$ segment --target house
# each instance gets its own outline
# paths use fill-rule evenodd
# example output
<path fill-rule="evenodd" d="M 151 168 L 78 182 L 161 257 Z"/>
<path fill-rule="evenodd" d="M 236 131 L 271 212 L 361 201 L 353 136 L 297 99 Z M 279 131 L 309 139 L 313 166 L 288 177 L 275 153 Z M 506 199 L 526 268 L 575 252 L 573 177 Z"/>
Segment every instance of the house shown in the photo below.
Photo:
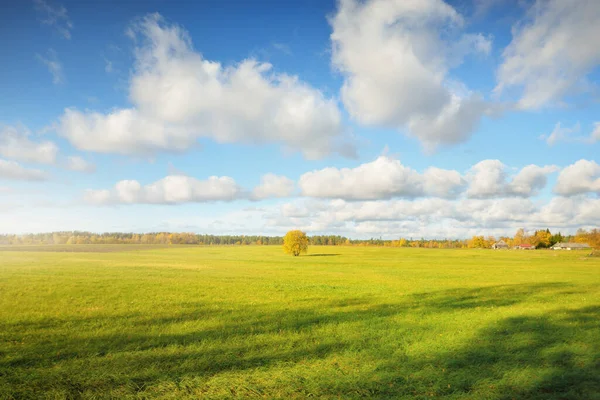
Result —
<path fill-rule="evenodd" d="M 554 250 L 573 250 L 588 249 L 592 247 L 585 243 L 577 243 L 571 242 L 563 243 L 561 242 L 556 244 L 551 248 Z"/>
<path fill-rule="evenodd" d="M 532 250 L 536 248 L 533 245 L 525 243 L 522 243 L 522 244 L 515 246 L 514 249 L 528 250 Z"/>
<path fill-rule="evenodd" d="M 509 247 L 507 243 L 505 241 L 501 240 L 492 245 L 492 249 L 508 249 Z"/>

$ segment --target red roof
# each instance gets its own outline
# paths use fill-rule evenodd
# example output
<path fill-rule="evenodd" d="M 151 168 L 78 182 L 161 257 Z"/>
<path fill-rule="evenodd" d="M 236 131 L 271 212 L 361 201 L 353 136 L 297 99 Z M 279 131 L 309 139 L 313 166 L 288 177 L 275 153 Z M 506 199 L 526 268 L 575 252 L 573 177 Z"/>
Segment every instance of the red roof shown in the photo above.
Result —
<path fill-rule="evenodd" d="M 528 248 L 530 247 L 534 247 L 530 244 L 522 244 L 518 246 Z"/>

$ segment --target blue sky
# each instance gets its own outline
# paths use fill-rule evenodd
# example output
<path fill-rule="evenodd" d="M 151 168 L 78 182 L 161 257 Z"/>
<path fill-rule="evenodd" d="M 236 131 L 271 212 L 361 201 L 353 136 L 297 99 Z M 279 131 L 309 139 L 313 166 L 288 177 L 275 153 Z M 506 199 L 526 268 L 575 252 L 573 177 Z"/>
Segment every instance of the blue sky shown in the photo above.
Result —
<path fill-rule="evenodd" d="M 600 136 L 598 90 L 600 51 L 594 43 L 600 32 L 600 4 L 594 1 L 428 0 L 309 1 L 93 2 L 36 0 L 3 3 L 0 18 L 0 88 L 0 232 L 16 233 L 64 230 L 119 231 L 190 231 L 202 233 L 280 234 L 291 228 L 359 237 L 458 237 L 511 234 L 517 229 L 547 228 L 568 232 L 600 225 Z"/>

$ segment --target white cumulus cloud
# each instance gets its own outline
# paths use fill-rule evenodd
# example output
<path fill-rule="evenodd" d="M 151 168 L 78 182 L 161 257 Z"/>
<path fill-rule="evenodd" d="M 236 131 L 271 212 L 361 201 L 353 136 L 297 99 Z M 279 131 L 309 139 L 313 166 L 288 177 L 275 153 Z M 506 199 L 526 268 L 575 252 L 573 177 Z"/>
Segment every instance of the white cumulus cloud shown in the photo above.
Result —
<path fill-rule="evenodd" d="M 299 178 L 299 185 L 302 195 L 311 197 L 336 198 L 351 200 L 386 199 L 397 197 L 413 198 L 423 196 L 454 197 L 460 192 L 465 182 L 457 171 L 430 168 L 422 174 L 404 165 L 398 160 L 385 156 L 380 156 L 374 161 L 360 165 L 354 168 L 344 168 L 340 169 L 332 167 L 305 173 Z"/>
<path fill-rule="evenodd" d="M 303 200 L 286 203 L 264 215 L 266 226 L 283 231 L 296 227 L 312 233 L 337 233 L 358 237 L 382 236 L 388 238 L 410 237 L 417 238 L 456 238 L 463 239 L 476 235 L 512 235 L 519 227 L 530 231 L 549 228 L 553 231 L 572 232 L 581 227 L 588 229 L 600 223 L 600 198 L 576 197 L 555 197 L 546 202 L 535 202 L 530 199 L 517 197 L 497 199 L 460 199 L 456 200 L 433 198 L 424 198 L 409 200 L 348 201 L 340 200 Z"/>
<path fill-rule="evenodd" d="M 561 195 L 569 196 L 587 193 L 596 193 L 600 195 L 600 166 L 596 161 L 582 159 L 566 167 L 562 170 L 558 177 L 554 192 Z"/>
<path fill-rule="evenodd" d="M 467 175 L 467 179 L 470 183 L 466 193 L 469 198 L 488 198 L 512 196 L 525 197 L 529 197 L 535 195 L 547 185 L 547 175 L 552 173 L 558 171 L 559 167 L 552 165 L 545 166 L 529 165 L 524 167 L 509 181 L 509 175 L 507 172 L 507 166 L 498 160 L 484 160 L 472 166 Z"/>
<path fill-rule="evenodd" d="M 112 190 L 87 190 L 84 196 L 85 200 L 93 204 L 176 204 L 198 202 L 230 201 L 246 197 L 244 191 L 232 178 L 224 176 L 222 177 L 212 176 L 205 180 L 199 180 L 191 177 L 180 175 L 171 175 L 145 186 L 135 180 L 123 180 L 118 182 Z"/>
<path fill-rule="evenodd" d="M 471 92 L 460 82 L 449 78 L 449 69 L 461 63 L 466 53 L 490 53 L 491 40 L 479 34 L 460 34 L 464 22 L 462 16 L 452 7 L 441 0 L 408 1 L 402 0 L 370 0 L 365 2 L 354 0 L 341 0 L 336 13 L 330 20 L 333 30 L 331 35 L 333 64 L 345 77 L 341 93 L 345 107 L 353 117 L 363 124 L 381 126 L 404 130 L 421 141 L 427 150 L 431 150 L 439 145 L 460 143 L 468 139 L 488 107 L 480 94 Z"/>
<path fill-rule="evenodd" d="M 428 167 L 423 174 L 423 187 L 426 195 L 443 198 L 454 198 L 461 194 L 465 188 L 466 182 L 463 176 L 456 171 L 452 170 L 441 169 L 436 167 Z"/>
<path fill-rule="evenodd" d="M 77 147 L 85 150 L 126 154 L 139 153 L 151 153 L 163 150 L 184 150 L 194 145 L 199 137 L 210 138 L 220 143 L 278 143 L 288 150 L 300 151 L 308 158 L 319 158 L 332 153 L 339 153 L 345 156 L 354 156 L 354 148 L 344 138 L 340 112 L 334 99 L 327 98 L 318 90 L 301 81 L 298 77 L 274 72 L 270 64 L 248 59 L 229 66 L 206 59 L 194 49 L 187 32 L 175 25 L 167 25 L 159 15 L 152 14 L 136 22 L 129 31 L 137 44 L 134 70 L 129 89 L 129 98 L 134 106 L 123 109 L 115 109 L 107 113 L 67 109 L 57 124 L 57 131 Z"/>

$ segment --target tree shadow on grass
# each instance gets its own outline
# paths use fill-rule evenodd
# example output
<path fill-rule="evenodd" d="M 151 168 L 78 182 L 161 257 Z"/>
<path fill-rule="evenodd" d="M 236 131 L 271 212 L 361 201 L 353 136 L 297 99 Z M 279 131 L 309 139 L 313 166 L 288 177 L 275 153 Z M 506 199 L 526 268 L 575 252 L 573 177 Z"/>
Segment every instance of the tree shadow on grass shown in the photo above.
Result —
<path fill-rule="evenodd" d="M 463 288 L 412 294 L 413 306 L 434 312 L 445 311 L 451 312 L 465 309 L 503 307 L 514 305 L 533 298 L 538 298 L 538 300 L 550 302 L 554 301 L 554 295 L 570 295 L 580 293 L 580 291 L 573 289 L 573 285 L 562 282 L 548 282 L 548 283 L 501 285 L 490 286 L 475 288 Z"/>
<path fill-rule="evenodd" d="M 511 317 L 483 329 L 461 348 L 442 352 L 429 359 L 402 361 L 402 365 L 393 362 L 382 365 L 378 372 L 387 376 L 392 381 L 401 382 L 404 386 L 400 394 L 427 397 L 431 396 L 460 398 L 515 399 L 600 399 L 600 309 L 600 305 L 575 309 L 566 309 L 542 315 Z M 412 372 L 407 374 L 407 363 Z"/>
<path fill-rule="evenodd" d="M 569 284 L 545 283 L 456 289 L 405 296 L 393 304 L 380 304 L 363 297 L 323 301 L 322 306 L 274 310 L 261 307 L 231 309 L 213 308 L 201 303 L 155 317 L 138 314 L 65 320 L 47 320 L 25 326 L 35 338 L 18 346 L 22 351 L 0 354 L 0 397 L 33 398 L 41 391 L 59 391 L 69 398 L 106 393 L 139 394 L 163 382 L 179 382 L 189 376 L 206 380 L 222 373 L 265 370 L 282 365 L 309 364 L 348 352 L 377 357 L 377 366 L 371 375 L 357 376 L 352 384 L 340 382 L 334 384 L 311 382 L 314 396 L 390 398 L 403 397 L 421 398 L 435 396 L 499 399 L 521 398 L 540 399 L 591 399 L 600 397 L 600 307 L 589 307 L 533 316 L 529 315 L 506 318 L 473 334 L 472 340 L 457 348 L 432 351 L 416 358 L 395 356 L 395 341 L 382 342 L 381 338 L 401 328 L 409 335 L 426 337 L 437 314 L 494 307 L 506 307 L 530 300 L 543 301 L 578 293 Z M 397 318 L 414 313 L 425 316 L 421 323 L 396 322 Z M 0 328 L 14 332 L 17 327 L 0 323 Z M 56 333 L 56 328 L 69 326 L 69 332 Z M 202 319 L 211 322 L 203 325 L 193 325 Z M 289 394 L 300 388 L 286 387 Z M 268 396 L 269 389 L 267 385 L 262 392 Z M 344 331 L 335 331 L 343 323 Z M 0 335 L 3 340 L 11 339 L 5 335 Z"/>
<path fill-rule="evenodd" d="M 325 253 L 321 254 L 309 254 L 306 256 L 311 257 L 327 257 L 340 256 L 340 254 L 336 253 Z"/>

